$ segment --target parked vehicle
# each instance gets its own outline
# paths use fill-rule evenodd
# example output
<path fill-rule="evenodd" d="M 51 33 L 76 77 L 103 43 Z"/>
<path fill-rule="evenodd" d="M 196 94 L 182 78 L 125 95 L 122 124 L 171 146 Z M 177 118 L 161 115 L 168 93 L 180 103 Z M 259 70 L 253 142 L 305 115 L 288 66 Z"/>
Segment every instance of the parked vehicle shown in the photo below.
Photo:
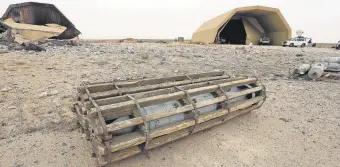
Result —
<path fill-rule="evenodd" d="M 301 46 L 299 47 L 304 47 L 308 46 L 309 42 L 310 42 L 311 38 L 303 37 L 304 36 L 300 36 L 287 40 L 283 41 L 282 46 L 296 47 Z M 314 47 L 317 45 L 315 43 L 311 43 L 311 46 Z"/>
<path fill-rule="evenodd" d="M 262 45 L 269 45 L 271 41 L 270 38 L 271 37 L 264 36 L 260 38 L 260 40 L 259 44 Z"/>

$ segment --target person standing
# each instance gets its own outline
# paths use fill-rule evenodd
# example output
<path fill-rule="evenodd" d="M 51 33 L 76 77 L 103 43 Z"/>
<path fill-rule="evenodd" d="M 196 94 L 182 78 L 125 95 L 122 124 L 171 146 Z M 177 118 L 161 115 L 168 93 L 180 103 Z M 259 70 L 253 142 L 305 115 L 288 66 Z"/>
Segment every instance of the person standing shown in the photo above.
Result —
<path fill-rule="evenodd" d="M 307 48 L 308 46 L 308 48 L 312 46 L 312 39 L 310 38 L 308 42 Z"/>

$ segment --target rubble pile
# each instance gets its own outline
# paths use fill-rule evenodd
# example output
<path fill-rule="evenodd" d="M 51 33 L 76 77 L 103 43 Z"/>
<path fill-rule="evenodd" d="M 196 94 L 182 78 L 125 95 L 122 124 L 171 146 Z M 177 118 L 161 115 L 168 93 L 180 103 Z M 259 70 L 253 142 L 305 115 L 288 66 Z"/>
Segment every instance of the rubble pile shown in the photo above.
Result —
<path fill-rule="evenodd" d="M 24 50 L 45 51 L 46 49 L 40 45 L 42 43 L 39 41 L 58 41 L 58 42 L 51 42 L 54 43 L 58 43 L 57 45 L 63 44 L 68 45 L 75 45 L 76 42 L 73 42 L 73 40 L 77 40 L 80 33 L 75 27 L 54 5 L 50 4 L 38 3 L 32 2 L 23 3 L 10 5 L 5 13 L 0 20 L 0 44 L 6 46 L 8 50 Z M 66 40 L 69 42 L 60 42 L 58 40 Z M 42 18 L 41 15 L 47 16 Z"/>
<path fill-rule="evenodd" d="M 290 72 L 290 74 L 293 78 L 297 79 L 298 78 L 303 78 L 309 80 L 321 80 L 332 79 L 339 80 L 340 78 L 340 57 L 328 57 L 321 59 L 321 61 L 320 61 L 309 64 L 302 64 Z"/>

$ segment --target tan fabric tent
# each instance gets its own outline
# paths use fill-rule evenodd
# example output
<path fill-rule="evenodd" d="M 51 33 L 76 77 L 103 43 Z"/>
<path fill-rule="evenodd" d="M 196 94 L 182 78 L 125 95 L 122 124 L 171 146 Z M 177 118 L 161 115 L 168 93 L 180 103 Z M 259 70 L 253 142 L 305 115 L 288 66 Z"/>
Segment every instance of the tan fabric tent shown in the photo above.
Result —
<path fill-rule="evenodd" d="M 258 45 L 260 37 L 264 34 L 270 37 L 272 42 L 270 43 L 273 45 L 281 45 L 284 40 L 291 38 L 291 29 L 287 22 L 283 16 L 279 9 L 261 6 L 251 6 L 249 7 L 245 7 L 237 8 L 216 17 L 203 23 L 194 33 L 192 37 L 192 42 L 216 43 L 221 34 L 227 34 L 229 33 L 224 31 L 229 31 L 228 27 L 232 20 L 242 20 L 243 27 L 231 27 L 236 31 L 245 31 L 244 39 L 244 43 L 248 44 L 251 42 Z M 236 25 L 236 21 L 234 25 Z"/>

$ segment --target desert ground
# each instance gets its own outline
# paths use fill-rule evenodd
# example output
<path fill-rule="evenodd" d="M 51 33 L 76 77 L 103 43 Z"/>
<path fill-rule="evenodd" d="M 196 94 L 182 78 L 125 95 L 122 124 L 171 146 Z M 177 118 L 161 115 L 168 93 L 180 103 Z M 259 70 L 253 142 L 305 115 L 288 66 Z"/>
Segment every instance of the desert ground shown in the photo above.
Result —
<path fill-rule="evenodd" d="M 95 160 L 91 157 L 89 144 L 77 123 L 76 117 L 71 110 L 77 86 L 83 81 L 93 82 L 145 77 L 158 77 L 192 73 L 215 71 L 224 71 L 232 75 L 257 76 L 266 87 L 268 98 L 261 108 L 216 127 L 190 136 L 152 150 L 149 159 L 143 155 L 138 155 L 111 165 L 118 167 L 142 166 L 147 167 L 174 166 L 216 167 L 239 166 L 318 166 L 331 167 L 340 166 L 340 94 L 339 83 L 335 82 L 296 80 L 288 78 L 289 68 L 304 62 L 308 63 L 319 60 L 324 57 L 335 56 L 340 56 L 340 52 L 329 48 L 290 48 L 271 46 L 255 46 L 251 49 L 247 46 L 178 44 L 178 43 L 159 44 L 141 43 L 136 44 L 118 43 L 86 43 L 79 46 L 62 46 L 46 45 L 47 52 L 19 51 L 1 51 L 0 58 L 0 167 L 29 167 L 33 166 L 44 167 L 90 167 L 95 166 Z M 7 50 L 3 45 L 0 49 Z"/>

